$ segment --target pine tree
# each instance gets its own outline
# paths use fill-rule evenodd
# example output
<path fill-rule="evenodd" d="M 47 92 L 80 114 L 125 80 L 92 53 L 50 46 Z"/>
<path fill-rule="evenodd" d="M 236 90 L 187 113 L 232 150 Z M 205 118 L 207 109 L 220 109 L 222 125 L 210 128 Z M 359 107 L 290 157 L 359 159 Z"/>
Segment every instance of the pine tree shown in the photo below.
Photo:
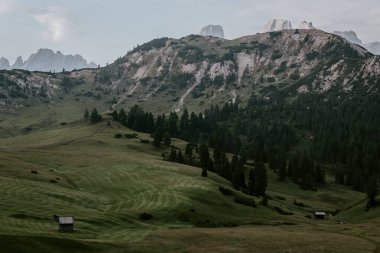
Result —
<path fill-rule="evenodd" d="M 176 162 L 179 163 L 184 164 L 185 162 L 185 160 L 181 151 L 180 149 L 177 155 L 177 159 Z"/>
<path fill-rule="evenodd" d="M 186 146 L 185 151 L 185 155 L 189 157 L 192 157 L 193 151 L 192 145 L 189 143 L 187 143 Z"/>
<path fill-rule="evenodd" d="M 174 148 L 172 148 L 170 153 L 169 156 L 168 160 L 172 162 L 176 162 L 177 160 L 177 154 Z"/>
<path fill-rule="evenodd" d="M 278 172 L 278 180 L 282 182 L 283 181 L 285 181 L 287 169 L 286 166 L 286 160 L 285 158 L 281 158 L 281 159 Z"/>
<path fill-rule="evenodd" d="M 366 188 L 367 197 L 368 197 L 367 207 L 368 209 L 376 206 L 377 205 L 376 198 L 378 191 L 377 189 L 378 185 L 377 181 L 378 179 L 377 175 L 372 175 L 368 177 Z"/>
<path fill-rule="evenodd" d="M 254 171 L 252 168 L 249 173 L 248 188 L 248 192 L 250 195 L 254 195 L 255 191 L 255 176 Z"/>
<path fill-rule="evenodd" d="M 84 114 L 84 118 L 86 121 L 89 117 L 89 112 L 87 108 L 86 107 Z"/>
<path fill-rule="evenodd" d="M 165 132 L 163 138 L 164 145 L 169 146 L 171 145 L 171 137 L 169 132 Z"/>
<path fill-rule="evenodd" d="M 263 163 L 257 163 L 255 167 L 255 172 L 254 170 L 255 175 L 254 179 L 255 179 L 254 185 L 255 189 L 254 191 L 257 196 L 265 196 L 266 189 L 267 185 L 267 174 L 265 166 Z"/>
<path fill-rule="evenodd" d="M 125 126 L 127 125 L 127 116 L 123 108 L 121 108 L 118 114 L 118 119 L 119 123 Z"/>
<path fill-rule="evenodd" d="M 156 147 L 160 147 L 161 145 L 161 143 L 163 139 L 163 134 L 161 129 L 157 129 L 155 133 L 153 134 L 154 142 L 153 140 L 153 145 Z"/>
<path fill-rule="evenodd" d="M 209 160 L 210 160 L 208 147 L 204 144 L 201 144 L 200 148 L 199 149 L 200 164 L 201 168 L 206 169 L 208 169 L 207 168 L 209 164 Z"/>
<path fill-rule="evenodd" d="M 115 109 L 112 114 L 112 117 L 114 121 L 118 121 L 118 113 Z"/>
<path fill-rule="evenodd" d="M 92 111 L 91 115 L 90 116 L 90 122 L 93 124 L 100 122 L 102 119 L 101 114 L 100 116 L 95 108 Z"/>

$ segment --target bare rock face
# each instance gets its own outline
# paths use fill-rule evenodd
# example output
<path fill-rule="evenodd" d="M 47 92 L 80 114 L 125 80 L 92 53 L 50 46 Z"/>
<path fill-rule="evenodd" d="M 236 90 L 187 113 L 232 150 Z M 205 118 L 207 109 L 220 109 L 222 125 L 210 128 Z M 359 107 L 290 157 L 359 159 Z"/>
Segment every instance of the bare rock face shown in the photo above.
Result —
<path fill-rule="evenodd" d="M 298 27 L 298 29 L 317 29 L 313 26 L 312 22 L 303 21 L 303 23 L 302 21 Z"/>
<path fill-rule="evenodd" d="M 7 59 L 3 57 L 1 57 L 0 60 L 0 70 L 5 70 L 10 69 L 10 65 L 8 59 Z"/>
<path fill-rule="evenodd" d="M 363 44 L 361 40 L 359 39 L 357 35 L 354 31 L 350 30 L 351 31 L 342 31 L 344 32 L 338 31 L 334 31 L 333 33 L 344 38 L 353 43 L 361 45 Z"/>
<path fill-rule="evenodd" d="M 291 21 L 284 19 L 271 19 L 273 20 L 269 20 L 267 24 L 264 27 L 264 32 L 271 32 L 284 30 L 288 29 L 292 29 L 292 26 Z"/>
<path fill-rule="evenodd" d="M 222 26 L 218 25 L 210 25 L 203 27 L 200 32 L 200 35 L 207 37 L 210 36 L 219 38 L 223 38 L 224 40 L 224 31 Z"/>

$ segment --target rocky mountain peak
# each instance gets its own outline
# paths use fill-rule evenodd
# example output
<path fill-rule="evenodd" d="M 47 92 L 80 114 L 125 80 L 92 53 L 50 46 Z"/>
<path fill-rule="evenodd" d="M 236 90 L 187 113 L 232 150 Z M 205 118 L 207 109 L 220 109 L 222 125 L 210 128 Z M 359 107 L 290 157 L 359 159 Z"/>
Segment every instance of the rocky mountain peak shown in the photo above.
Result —
<path fill-rule="evenodd" d="M 302 21 L 298 27 L 298 29 L 316 29 L 313 25 L 313 23 L 311 22 L 303 21 L 303 23 Z"/>
<path fill-rule="evenodd" d="M 292 25 L 291 21 L 284 19 L 272 19 L 268 21 L 268 22 L 264 27 L 264 32 L 270 32 L 283 30 L 288 29 L 292 29 Z"/>
<path fill-rule="evenodd" d="M 3 57 L 1 57 L 0 60 L 0 69 L 10 69 L 10 65 L 8 59 L 7 59 Z"/>
<path fill-rule="evenodd" d="M 344 38 L 353 43 L 361 45 L 363 44 L 361 40 L 360 40 L 355 32 L 351 30 L 347 31 L 334 31 L 333 33 Z"/>
<path fill-rule="evenodd" d="M 12 67 L 14 69 L 22 69 L 24 65 L 24 62 L 21 56 L 18 56 L 16 60 Z"/>
<path fill-rule="evenodd" d="M 209 25 L 204 27 L 203 27 L 200 32 L 200 35 L 205 36 L 205 37 L 210 36 L 214 37 L 223 38 L 224 40 L 224 31 L 222 26 L 218 25 Z"/>

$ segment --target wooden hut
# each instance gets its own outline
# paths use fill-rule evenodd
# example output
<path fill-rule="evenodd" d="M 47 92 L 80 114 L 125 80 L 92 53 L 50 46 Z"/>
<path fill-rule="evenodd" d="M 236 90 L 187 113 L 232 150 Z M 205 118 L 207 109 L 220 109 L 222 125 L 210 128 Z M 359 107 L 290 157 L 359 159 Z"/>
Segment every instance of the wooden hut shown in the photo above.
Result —
<path fill-rule="evenodd" d="M 59 216 L 57 217 L 58 219 L 59 226 L 58 231 L 61 232 L 73 232 L 74 230 L 74 218 L 70 216 Z M 54 218 L 56 218 L 55 216 Z"/>
<path fill-rule="evenodd" d="M 314 212 L 314 217 L 317 219 L 326 219 L 324 218 L 328 215 L 327 214 L 326 212 L 318 211 L 316 212 Z"/>

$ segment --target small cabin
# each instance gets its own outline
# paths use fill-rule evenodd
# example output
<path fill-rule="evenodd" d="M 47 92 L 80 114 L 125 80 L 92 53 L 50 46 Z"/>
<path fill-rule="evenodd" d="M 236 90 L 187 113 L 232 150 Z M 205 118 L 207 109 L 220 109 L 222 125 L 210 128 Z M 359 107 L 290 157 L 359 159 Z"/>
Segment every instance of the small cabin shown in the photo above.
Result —
<path fill-rule="evenodd" d="M 317 219 L 325 219 L 327 215 L 327 213 L 325 212 L 317 211 L 319 212 L 314 212 L 314 217 Z"/>
<path fill-rule="evenodd" d="M 74 218 L 70 216 L 62 216 L 54 215 L 53 217 L 55 221 L 58 221 L 59 225 L 58 231 L 61 232 L 73 232 L 74 230 Z"/>

